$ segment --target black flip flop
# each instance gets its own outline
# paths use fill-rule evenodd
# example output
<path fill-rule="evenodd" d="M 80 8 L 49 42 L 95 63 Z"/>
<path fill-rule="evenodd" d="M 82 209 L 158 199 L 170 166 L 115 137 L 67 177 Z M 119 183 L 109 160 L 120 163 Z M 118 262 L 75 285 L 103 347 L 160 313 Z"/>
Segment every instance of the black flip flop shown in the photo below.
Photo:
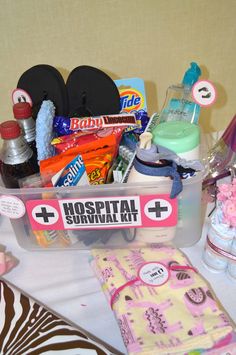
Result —
<path fill-rule="evenodd" d="M 44 64 L 40 64 L 30 68 L 22 74 L 18 82 L 17 87 L 26 91 L 30 96 L 32 100 L 33 104 L 33 117 L 36 119 L 39 110 L 41 106 L 43 100 L 50 100 L 54 103 L 56 110 L 56 115 L 60 115 L 65 116 L 68 114 L 68 99 L 66 86 L 64 80 L 62 76 L 58 70 L 52 66 Z"/>
<path fill-rule="evenodd" d="M 94 67 L 83 65 L 84 66 L 79 66 L 72 70 L 67 80 L 66 85 L 68 94 L 69 106 L 69 117 L 78 116 L 76 117 L 97 116 L 107 114 L 118 114 L 120 111 L 120 97 L 118 89 L 113 80 L 104 72 Z"/>

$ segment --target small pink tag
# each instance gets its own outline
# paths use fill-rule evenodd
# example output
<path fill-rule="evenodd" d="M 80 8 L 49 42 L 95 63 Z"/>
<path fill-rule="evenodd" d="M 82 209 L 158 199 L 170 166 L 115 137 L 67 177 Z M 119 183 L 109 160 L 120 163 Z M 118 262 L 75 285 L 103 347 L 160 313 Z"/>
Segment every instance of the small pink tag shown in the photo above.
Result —
<path fill-rule="evenodd" d="M 12 93 L 12 101 L 13 105 L 22 102 L 28 102 L 32 108 L 33 102 L 32 104 L 32 100 L 30 96 L 25 90 L 18 88 L 16 88 Z"/>
<path fill-rule="evenodd" d="M 198 80 L 194 85 L 192 89 L 192 93 L 193 99 L 195 102 L 201 106 L 206 107 L 211 105 L 214 104 L 214 103 L 216 99 L 216 90 L 214 86 L 210 81 L 206 80 Z"/>

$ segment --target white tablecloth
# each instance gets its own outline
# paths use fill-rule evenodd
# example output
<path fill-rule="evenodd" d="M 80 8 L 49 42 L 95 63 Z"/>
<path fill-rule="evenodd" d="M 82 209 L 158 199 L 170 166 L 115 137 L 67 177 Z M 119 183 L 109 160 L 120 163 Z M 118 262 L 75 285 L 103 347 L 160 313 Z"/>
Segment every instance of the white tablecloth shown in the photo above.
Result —
<path fill-rule="evenodd" d="M 89 252 L 85 251 L 53 251 L 29 252 L 23 249 L 18 245 L 8 218 L 1 219 L 0 230 L 0 245 L 5 246 L 7 251 L 9 251 L 19 260 L 19 264 L 10 272 L 3 277 L 34 298 L 75 324 L 77 324 L 113 346 L 126 354 L 118 326 L 108 303 L 100 288 L 100 285 L 88 263 Z M 235 304 L 236 284 L 229 280 L 224 274 L 212 273 L 205 268 L 201 259 L 206 235 L 208 220 L 204 225 L 201 240 L 193 247 L 182 249 L 188 256 L 194 266 L 198 268 L 199 272 L 209 281 L 216 295 L 219 299 L 232 319 L 236 322 L 236 309 Z"/>

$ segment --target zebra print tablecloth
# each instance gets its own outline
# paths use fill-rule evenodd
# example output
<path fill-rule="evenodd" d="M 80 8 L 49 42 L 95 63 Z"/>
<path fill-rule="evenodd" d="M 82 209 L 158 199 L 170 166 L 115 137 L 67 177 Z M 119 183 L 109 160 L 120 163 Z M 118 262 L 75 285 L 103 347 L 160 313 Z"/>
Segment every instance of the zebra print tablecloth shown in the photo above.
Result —
<path fill-rule="evenodd" d="M 10 284 L 0 279 L 0 355 L 31 355 L 52 354 L 89 355 L 117 355 L 121 353 L 104 344 L 97 339 L 80 329 L 77 329 L 32 299 Z"/>

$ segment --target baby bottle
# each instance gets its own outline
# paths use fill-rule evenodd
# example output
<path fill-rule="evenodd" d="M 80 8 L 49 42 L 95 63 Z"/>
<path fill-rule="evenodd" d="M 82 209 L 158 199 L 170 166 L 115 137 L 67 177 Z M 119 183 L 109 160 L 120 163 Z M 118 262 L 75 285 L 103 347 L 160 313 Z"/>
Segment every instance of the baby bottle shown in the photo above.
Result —
<path fill-rule="evenodd" d="M 171 198 L 175 198 L 182 189 L 182 183 L 179 175 L 177 171 L 177 165 L 173 162 L 159 161 L 151 163 L 147 158 L 149 154 L 151 156 L 156 149 L 155 145 L 151 143 L 152 139 L 152 134 L 149 132 L 145 132 L 140 135 L 140 141 L 137 146 L 136 155 L 133 166 L 128 177 L 128 183 L 139 182 L 155 182 L 155 190 L 159 189 L 158 194 L 169 194 Z M 171 240 L 174 238 L 176 230 L 176 226 L 161 228 L 162 227 L 153 228 L 143 228 L 137 229 L 136 239 L 143 243 L 158 242 L 163 242 Z"/>
<path fill-rule="evenodd" d="M 199 240 L 201 236 L 201 185 L 203 174 L 202 172 L 197 172 L 193 177 L 189 177 L 188 179 L 183 181 L 183 191 L 178 198 L 178 230 L 174 242 L 177 247 L 182 247 L 191 246 Z M 200 157 L 200 128 L 198 125 L 185 121 L 168 121 L 156 125 L 152 132 L 153 134 L 153 142 L 157 145 L 163 146 L 169 149 L 175 153 L 181 158 L 187 161 L 193 160 L 197 161 Z"/>

